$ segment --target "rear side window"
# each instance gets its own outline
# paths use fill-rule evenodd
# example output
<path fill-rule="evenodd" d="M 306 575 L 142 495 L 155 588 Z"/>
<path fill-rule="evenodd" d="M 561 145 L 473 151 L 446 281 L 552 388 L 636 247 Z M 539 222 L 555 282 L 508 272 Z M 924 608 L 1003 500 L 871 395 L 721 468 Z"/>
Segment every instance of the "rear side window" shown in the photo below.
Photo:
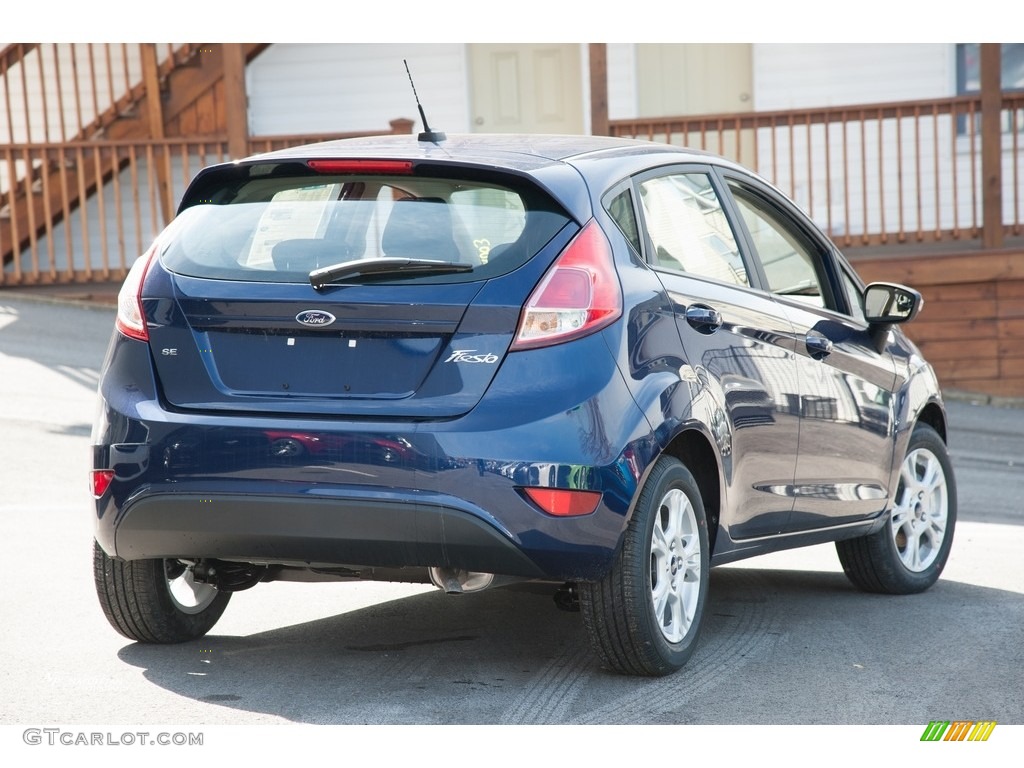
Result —
<path fill-rule="evenodd" d="M 748 276 L 730 225 L 708 176 L 703 173 L 677 173 L 649 178 L 639 184 L 640 199 L 651 245 L 650 262 L 657 268 L 692 274 L 738 285 L 748 285 Z"/>
<path fill-rule="evenodd" d="M 311 270 L 362 259 L 405 258 L 471 264 L 472 272 L 419 278 L 390 274 L 386 279 L 454 282 L 492 277 L 513 270 L 535 255 L 569 220 L 547 195 L 521 184 L 515 187 L 467 179 L 406 176 L 317 176 L 234 180 L 231 188 L 208 196 L 212 202 L 193 205 L 182 212 L 169 229 L 163 264 L 172 271 L 198 277 L 268 282 L 306 282 Z"/>
<path fill-rule="evenodd" d="M 626 189 L 612 198 L 607 204 L 606 208 L 609 214 L 637 253 L 642 253 L 640 234 L 634 211 L 630 190 Z"/>

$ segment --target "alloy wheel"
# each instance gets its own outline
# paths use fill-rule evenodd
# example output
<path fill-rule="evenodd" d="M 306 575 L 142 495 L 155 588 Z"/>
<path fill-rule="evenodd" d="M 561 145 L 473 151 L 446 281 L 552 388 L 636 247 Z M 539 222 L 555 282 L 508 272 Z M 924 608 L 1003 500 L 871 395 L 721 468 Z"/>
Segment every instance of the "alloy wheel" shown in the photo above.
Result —
<path fill-rule="evenodd" d="M 944 470 L 938 458 L 929 450 L 921 448 L 909 453 L 902 464 L 896 504 L 893 510 L 891 521 L 891 530 L 898 554 L 904 566 L 910 571 L 921 572 L 929 568 L 938 556 L 946 531 L 949 508 L 948 489 Z"/>
<path fill-rule="evenodd" d="M 678 489 L 670 489 L 661 500 L 652 531 L 650 565 L 651 595 L 655 618 L 664 638 L 671 643 L 679 643 L 690 630 L 698 607 L 701 584 L 701 548 L 696 518 L 691 502 L 685 493 Z"/>

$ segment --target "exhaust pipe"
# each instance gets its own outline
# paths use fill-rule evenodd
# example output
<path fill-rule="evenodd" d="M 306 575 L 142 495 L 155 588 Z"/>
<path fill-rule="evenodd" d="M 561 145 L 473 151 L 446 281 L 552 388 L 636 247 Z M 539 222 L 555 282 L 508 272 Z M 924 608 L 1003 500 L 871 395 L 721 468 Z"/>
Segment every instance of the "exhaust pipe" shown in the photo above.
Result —
<path fill-rule="evenodd" d="M 490 586 L 494 580 L 494 573 L 473 572 L 449 567 L 439 567 L 435 566 L 428 569 L 430 579 L 433 584 L 448 594 L 461 594 L 481 591 Z"/>

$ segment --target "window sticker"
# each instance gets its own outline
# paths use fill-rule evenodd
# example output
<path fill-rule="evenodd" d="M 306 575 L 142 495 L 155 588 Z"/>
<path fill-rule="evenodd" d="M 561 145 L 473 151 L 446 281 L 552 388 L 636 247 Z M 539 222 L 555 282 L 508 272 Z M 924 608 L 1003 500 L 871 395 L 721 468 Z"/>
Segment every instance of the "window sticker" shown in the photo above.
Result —
<path fill-rule="evenodd" d="M 244 263 L 251 268 L 273 270 L 274 266 L 271 256 L 273 247 L 282 240 L 299 238 L 318 239 L 323 237 L 329 215 L 331 203 L 338 198 L 339 187 L 336 183 L 283 190 L 277 193 L 267 205 L 258 222 L 252 244 Z"/>

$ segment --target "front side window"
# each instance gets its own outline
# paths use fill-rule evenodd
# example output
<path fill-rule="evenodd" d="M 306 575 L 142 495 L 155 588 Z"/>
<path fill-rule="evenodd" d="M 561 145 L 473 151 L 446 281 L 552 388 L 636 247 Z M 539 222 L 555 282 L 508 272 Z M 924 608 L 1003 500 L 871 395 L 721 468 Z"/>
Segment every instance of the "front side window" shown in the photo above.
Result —
<path fill-rule="evenodd" d="M 649 262 L 655 267 L 699 276 L 737 285 L 748 285 L 748 275 L 733 233 L 716 192 L 708 176 L 702 173 L 680 173 L 648 178 L 638 185 L 643 214 L 650 243 Z"/>
<path fill-rule="evenodd" d="M 786 220 L 784 215 L 762 197 L 734 181 L 730 181 L 729 185 L 762 266 L 770 292 L 785 296 L 819 307 L 826 307 L 826 295 L 823 289 L 824 282 L 820 256 L 803 235 Z"/>
<path fill-rule="evenodd" d="M 313 269 L 364 259 L 397 258 L 470 264 L 472 271 L 414 279 L 456 281 L 489 278 L 511 271 L 532 257 L 569 221 L 567 216 L 539 190 L 515 189 L 498 184 L 454 178 L 365 176 L 258 177 L 210 195 L 209 201 L 186 207 L 168 230 L 162 261 L 169 270 L 190 276 L 268 282 L 305 282 Z M 392 275 L 387 279 L 410 279 L 408 275 Z"/>
<path fill-rule="evenodd" d="M 866 322 L 862 304 L 862 293 L 860 288 L 851 275 L 844 270 L 840 270 L 840 279 L 845 293 L 850 315 L 854 318 L 862 322 Z"/>

